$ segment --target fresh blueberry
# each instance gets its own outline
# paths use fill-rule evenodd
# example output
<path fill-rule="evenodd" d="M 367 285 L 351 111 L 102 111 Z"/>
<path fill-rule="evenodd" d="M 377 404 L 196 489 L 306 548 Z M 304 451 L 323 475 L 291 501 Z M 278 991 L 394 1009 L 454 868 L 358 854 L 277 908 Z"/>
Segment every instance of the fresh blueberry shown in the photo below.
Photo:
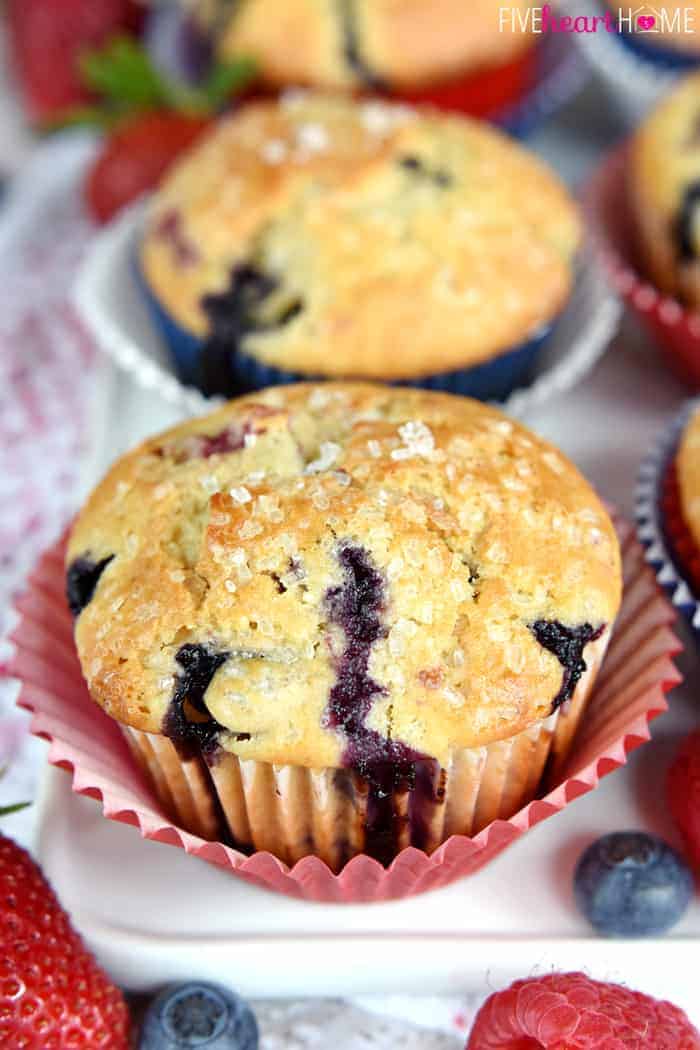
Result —
<path fill-rule="evenodd" d="M 234 993 L 221 986 L 203 982 L 190 982 L 170 986 L 163 990 L 148 1008 L 142 1028 L 139 1050 L 186 1050 L 190 1048 L 203 1048 L 207 1050 L 258 1050 L 258 1029 L 254 1015 L 247 1003 Z"/>
<path fill-rule="evenodd" d="M 578 906 L 597 931 L 605 936 L 642 937 L 663 933 L 679 921 L 692 898 L 694 887 L 692 874 L 682 858 L 661 838 L 641 832 L 616 832 L 601 837 L 585 850 L 578 863 L 574 877 L 574 891 Z"/>

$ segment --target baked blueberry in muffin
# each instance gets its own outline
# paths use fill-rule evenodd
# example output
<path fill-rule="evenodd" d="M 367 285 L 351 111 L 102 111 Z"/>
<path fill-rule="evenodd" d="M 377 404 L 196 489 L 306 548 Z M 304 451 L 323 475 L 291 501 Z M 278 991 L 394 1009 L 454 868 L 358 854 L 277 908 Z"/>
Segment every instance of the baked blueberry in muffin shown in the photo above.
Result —
<path fill-rule="evenodd" d="M 502 66 L 531 47 L 533 40 L 527 21 L 529 0 L 518 0 L 508 6 L 513 16 L 503 23 L 492 0 L 387 0 L 286 0 L 272 11 L 266 0 L 246 0 L 231 5 L 230 0 L 198 0 L 194 5 L 195 24 L 212 39 L 217 54 L 224 60 L 245 53 L 254 58 L 266 83 L 277 87 L 295 84 L 329 88 L 404 89 L 452 80 L 480 70 Z"/>
<path fill-rule="evenodd" d="M 381 103 L 295 93 L 276 101 L 252 103 L 227 118 L 172 170 L 153 199 L 140 252 L 141 270 L 150 296 L 187 339 L 200 346 L 198 382 L 208 393 L 225 393 L 298 377 L 366 378 L 419 383 L 445 378 L 458 391 L 476 368 L 509 362 L 515 349 L 537 338 L 562 309 L 571 290 L 580 229 L 576 208 L 564 187 L 542 162 L 494 129 L 482 123 Z M 482 396 L 506 396 L 489 389 Z"/>
<path fill-rule="evenodd" d="M 617 540 L 606 512 L 586 482 L 559 452 L 495 410 L 465 398 L 367 384 L 280 386 L 240 400 L 148 441 L 116 463 L 79 515 L 69 542 L 68 572 L 89 550 L 93 565 L 111 557 L 75 620 L 78 651 L 92 697 L 123 726 L 166 806 L 188 829 L 273 853 L 289 863 L 314 852 L 336 869 L 358 852 L 369 852 L 386 862 L 407 844 L 431 851 L 452 834 L 473 834 L 497 817 L 508 818 L 535 795 L 552 749 L 561 760 L 585 705 L 621 599 Z"/>

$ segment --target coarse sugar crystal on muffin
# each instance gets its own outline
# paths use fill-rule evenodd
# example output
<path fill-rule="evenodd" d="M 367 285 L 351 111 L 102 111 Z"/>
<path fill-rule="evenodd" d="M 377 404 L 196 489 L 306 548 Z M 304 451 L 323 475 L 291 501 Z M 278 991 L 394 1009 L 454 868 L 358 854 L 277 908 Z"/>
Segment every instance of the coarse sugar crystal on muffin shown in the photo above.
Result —
<path fill-rule="evenodd" d="M 499 16 L 499 7 L 488 0 L 391 0 L 285 0 L 271 16 L 269 1 L 253 0 L 233 5 L 224 0 L 196 0 L 193 7 L 196 24 L 211 37 L 217 54 L 225 60 L 244 53 L 254 57 L 264 81 L 273 85 L 303 84 L 327 88 L 402 88 L 439 82 L 486 68 L 502 65 L 529 48 L 534 41 L 528 18 L 530 0 L 516 0 L 508 6 L 508 20 Z"/>
<path fill-rule="evenodd" d="M 633 140 L 630 155 L 628 179 L 642 260 L 652 281 L 663 291 L 691 307 L 700 307 L 700 73 L 685 78 L 653 111 L 640 127 Z"/>
<path fill-rule="evenodd" d="M 140 265 L 147 289 L 172 321 L 202 345 L 202 370 L 226 357 L 304 377 L 322 377 L 407 381 L 465 370 L 508 354 L 549 326 L 570 296 L 581 229 L 576 206 L 554 173 L 535 156 L 485 123 L 369 100 L 364 102 L 294 91 L 280 100 L 249 104 L 223 120 L 169 173 L 152 202 L 140 251 Z"/>
<path fill-rule="evenodd" d="M 619 549 L 609 516 L 587 483 L 557 450 L 492 408 L 467 399 L 369 384 L 333 384 L 274 387 L 150 439 L 117 463 L 91 496 L 73 527 L 67 557 L 68 585 L 81 664 L 93 698 L 123 726 L 156 785 L 163 803 L 189 830 L 271 852 L 290 863 L 313 852 L 335 869 L 361 851 L 389 860 L 406 844 L 432 850 L 453 833 L 472 834 L 497 817 L 508 818 L 536 794 L 547 759 L 556 765 L 565 759 L 618 611 L 621 584 Z"/>

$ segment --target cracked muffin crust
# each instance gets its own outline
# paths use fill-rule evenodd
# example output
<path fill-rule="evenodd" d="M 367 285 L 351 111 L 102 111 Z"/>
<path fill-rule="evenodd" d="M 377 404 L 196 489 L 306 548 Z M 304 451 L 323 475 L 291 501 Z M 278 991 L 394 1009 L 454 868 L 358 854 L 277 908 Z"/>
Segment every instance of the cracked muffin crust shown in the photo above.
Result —
<path fill-rule="evenodd" d="M 117 462 L 90 498 L 71 531 L 67 567 L 79 656 L 92 696 L 112 717 L 136 730 L 167 735 L 180 746 L 265 762 L 320 769 L 348 767 L 371 779 L 379 766 L 403 767 L 426 755 L 447 766 L 451 752 L 507 738 L 546 718 L 572 696 L 594 641 L 608 634 L 619 606 L 621 581 L 618 545 L 609 517 L 588 484 L 558 451 L 494 409 L 469 399 L 365 384 L 298 385 L 247 396 L 149 440 Z"/>
<path fill-rule="evenodd" d="M 170 173 L 153 199 L 141 248 L 141 272 L 158 303 L 188 333 L 203 341 L 202 368 L 223 354 L 244 353 L 260 364 L 309 377 L 412 379 L 468 368 L 506 353 L 537 335 L 559 312 L 570 293 L 580 228 L 576 207 L 559 179 L 537 158 L 487 124 L 375 101 L 360 102 L 294 91 L 279 100 L 249 104 L 222 120 Z"/>
<path fill-rule="evenodd" d="M 286 0 L 271 17 L 270 5 L 262 0 L 246 0 L 233 4 L 228 0 L 195 0 L 193 7 L 197 24 L 213 37 L 218 55 L 225 60 L 244 53 L 254 56 L 264 80 L 275 86 L 297 83 L 330 88 L 367 87 L 408 87 L 433 83 L 505 63 L 532 45 L 533 37 L 524 20 L 531 5 L 530 0 L 517 0 L 508 7 L 514 10 L 514 20 L 520 13 L 524 29 L 501 28 L 497 5 L 488 0 L 388 0 Z"/>
<path fill-rule="evenodd" d="M 692 307 L 700 307 L 700 73 L 685 78 L 656 108 L 640 127 L 632 143 L 628 178 L 640 247 L 649 276 L 660 289 Z"/>

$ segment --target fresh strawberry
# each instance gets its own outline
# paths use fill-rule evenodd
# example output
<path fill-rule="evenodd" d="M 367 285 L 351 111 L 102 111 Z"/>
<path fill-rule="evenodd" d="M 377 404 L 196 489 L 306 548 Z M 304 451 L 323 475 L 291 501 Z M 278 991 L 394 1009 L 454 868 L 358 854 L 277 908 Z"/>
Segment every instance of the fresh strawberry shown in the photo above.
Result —
<path fill-rule="evenodd" d="M 522 1048 L 545 1050 L 658 1050 L 700 1050 L 700 1035 L 681 1010 L 667 1002 L 660 1002 L 619 985 L 597 982 L 580 973 L 554 974 L 518 981 L 509 988 L 490 996 L 477 1015 L 466 1050 L 500 1050 Z"/>
<path fill-rule="evenodd" d="M 129 1043 L 129 1016 L 123 997 L 88 953 L 40 871 L 29 855 L 9 839 L 0 834 L 0 1046 L 8 1050 L 127 1050 Z"/>
<path fill-rule="evenodd" d="M 144 15 L 144 7 L 131 0 L 12 0 L 7 1 L 7 13 L 14 58 L 30 118 L 37 123 L 51 122 L 60 117 L 65 110 L 88 101 L 93 97 L 83 78 L 79 66 L 79 57 L 85 49 L 101 46 L 115 33 L 121 31 L 136 31 Z"/>
<path fill-rule="evenodd" d="M 73 116 L 77 121 L 97 119 L 108 132 L 104 146 L 87 177 L 85 191 L 89 211 L 98 222 L 106 222 L 123 206 L 156 186 L 171 164 L 209 125 L 215 114 L 247 86 L 254 74 L 254 65 L 246 59 L 237 59 L 212 67 L 200 83 L 194 86 L 170 80 L 155 66 L 151 57 L 137 42 L 126 37 L 117 37 L 104 49 L 82 55 L 81 67 L 86 80 L 99 94 L 101 102 L 88 113 L 79 111 Z"/>
<path fill-rule="evenodd" d="M 209 126 L 210 121 L 205 118 L 189 116 L 174 112 L 154 112 L 133 118 L 108 138 L 102 151 L 88 175 L 85 189 L 87 204 L 92 215 L 99 222 L 106 222 L 123 206 L 156 186 L 173 161 Z"/>

